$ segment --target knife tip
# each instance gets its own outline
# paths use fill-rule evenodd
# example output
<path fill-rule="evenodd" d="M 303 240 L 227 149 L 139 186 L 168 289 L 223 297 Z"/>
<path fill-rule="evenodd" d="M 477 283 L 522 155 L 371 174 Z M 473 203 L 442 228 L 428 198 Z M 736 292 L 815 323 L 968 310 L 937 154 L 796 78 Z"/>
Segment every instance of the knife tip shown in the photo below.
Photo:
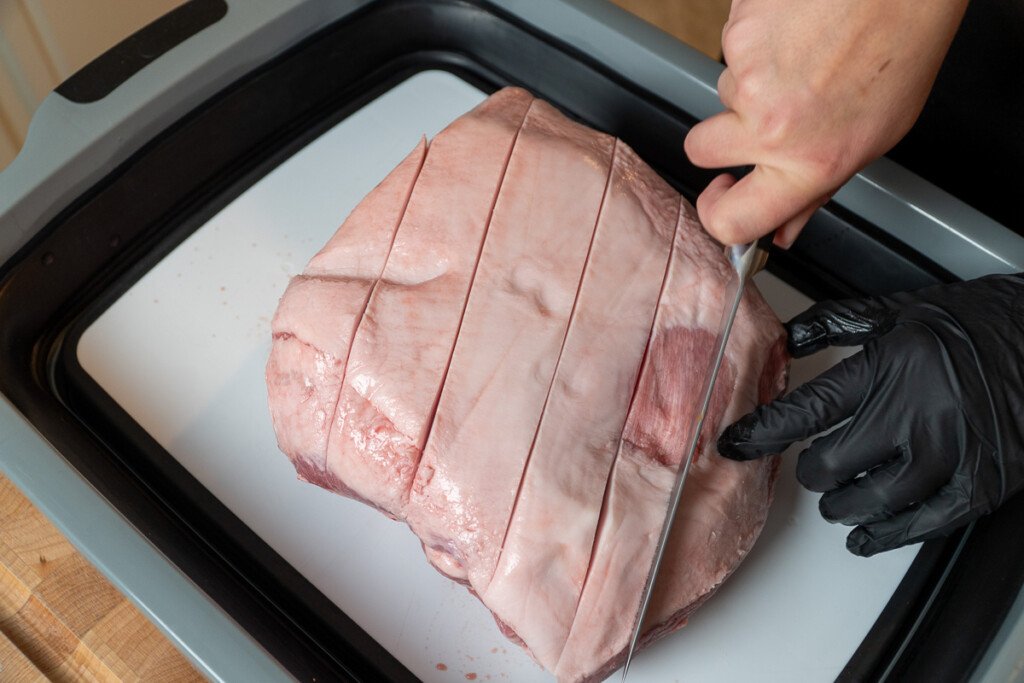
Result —
<path fill-rule="evenodd" d="M 632 652 L 630 652 L 624 665 L 622 670 L 622 674 L 620 679 L 620 683 L 625 683 L 632 655 Z"/>

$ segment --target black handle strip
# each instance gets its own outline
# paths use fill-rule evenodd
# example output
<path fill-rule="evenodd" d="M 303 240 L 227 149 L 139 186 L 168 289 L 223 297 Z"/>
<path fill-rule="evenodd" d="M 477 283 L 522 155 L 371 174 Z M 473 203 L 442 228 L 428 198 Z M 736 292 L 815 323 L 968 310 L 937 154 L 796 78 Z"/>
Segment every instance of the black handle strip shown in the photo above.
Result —
<path fill-rule="evenodd" d="M 133 75 L 183 41 L 216 22 L 226 15 L 228 8 L 225 0 L 191 0 L 149 24 L 108 50 L 75 73 L 58 86 L 55 91 L 72 102 L 84 104 L 94 102 L 104 98 Z"/>

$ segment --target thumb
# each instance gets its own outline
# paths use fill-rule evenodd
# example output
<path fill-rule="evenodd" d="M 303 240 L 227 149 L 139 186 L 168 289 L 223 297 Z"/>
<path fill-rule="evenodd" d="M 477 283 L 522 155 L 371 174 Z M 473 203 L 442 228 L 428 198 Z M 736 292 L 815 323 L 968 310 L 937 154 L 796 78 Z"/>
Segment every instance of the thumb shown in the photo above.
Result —
<path fill-rule="evenodd" d="M 788 335 L 788 347 L 791 355 L 795 358 L 803 357 L 832 345 L 849 346 L 862 344 L 889 331 L 895 323 L 898 315 L 896 310 L 888 307 L 875 298 L 826 301 L 817 303 L 785 324 Z"/>
<path fill-rule="evenodd" d="M 720 176 L 697 200 L 697 210 L 702 223 L 711 234 L 725 244 L 745 244 L 798 218 L 805 223 L 814 209 L 820 206 L 822 193 L 808 191 L 800 187 L 783 171 L 759 164 L 748 174 L 733 184 Z M 804 226 L 793 224 L 791 231 L 794 235 Z"/>

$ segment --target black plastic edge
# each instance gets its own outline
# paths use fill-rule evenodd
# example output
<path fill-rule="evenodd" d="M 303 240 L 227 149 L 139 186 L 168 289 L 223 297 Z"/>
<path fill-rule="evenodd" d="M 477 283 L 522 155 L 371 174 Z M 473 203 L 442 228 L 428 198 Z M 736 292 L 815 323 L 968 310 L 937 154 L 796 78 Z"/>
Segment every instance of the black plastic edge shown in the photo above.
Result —
<path fill-rule="evenodd" d="M 62 213 L 0 270 L 0 388 L 78 471 L 298 678 L 324 680 L 414 680 L 411 674 L 332 605 L 204 489 L 76 365 L 75 341 L 87 324 L 208 217 L 308 141 L 408 75 L 427 68 L 445 68 L 487 91 L 509 84 L 526 86 L 577 119 L 623 138 L 691 200 L 713 173 L 686 165 L 681 143 L 694 118 L 645 92 L 581 53 L 485 3 L 462 0 L 393 0 L 373 4 L 331 26 L 242 79 L 182 119 L 123 164 Z M 880 642 L 899 645 L 893 661 L 873 655 L 860 669 L 916 672 L 929 648 L 983 650 L 1024 577 L 1024 564 L 1011 571 L 979 601 L 946 550 L 949 539 L 926 544 L 873 631 Z M 948 280 L 951 276 L 870 224 L 831 204 L 818 213 L 790 252 L 773 249 L 770 270 L 812 297 L 890 292 Z M 980 563 L 990 567 L 1006 546 L 997 531 L 972 545 Z M 979 622 L 965 633 L 949 626 L 944 604 L 955 603 L 958 589 L 967 596 L 957 619 Z M 978 527 L 1019 528 L 1019 519 L 1001 510 Z M 253 122 L 256 111 L 262 129 L 249 140 L 237 122 Z M 184 139 L 203 140 L 184 160 L 175 146 Z M 341 56 L 347 66 L 339 73 L 323 67 Z M 274 97 L 273 83 L 282 84 L 293 98 Z M 913 607 L 928 603 L 936 608 L 923 615 Z M 311 90 L 330 91 L 298 103 Z M 178 196 L 176 182 L 193 188 Z M 943 601 L 927 598 L 943 590 Z"/>
<path fill-rule="evenodd" d="M 83 104 L 94 102 L 104 98 L 129 78 L 173 48 L 205 28 L 217 22 L 226 15 L 228 8 L 226 0 L 190 0 L 134 33 L 90 62 L 59 85 L 54 91 L 72 102 Z"/>
<path fill-rule="evenodd" d="M 995 638 L 1021 587 L 1024 570 L 1024 544 L 1018 543 L 1020 530 L 1024 524 L 1024 495 L 1016 495 L 996 512 L 975 522 L 948 577 L 939 590 L 933 605 L 922 617 L 919 626 L 909 639 L 903 656 L 892 665 L 887 680 L 896 681 L 910 680 L 967 682 Z M 978 612 L 987 613 L 988 619 L 977 619 Z"/>
<path fill-rule="evenodd" d="M 960 530 L 950 537 L 926 543 L 921 548 L 901 582 L 858 648 L 836 679 L 842 683 L 857 683 L 861 681 L 884 681 L 894 665 L 900 661 L 902 652 L 916 632 L 921 621 L 945 584 L 950 568 L 955 561 L 966 531 Z"/>

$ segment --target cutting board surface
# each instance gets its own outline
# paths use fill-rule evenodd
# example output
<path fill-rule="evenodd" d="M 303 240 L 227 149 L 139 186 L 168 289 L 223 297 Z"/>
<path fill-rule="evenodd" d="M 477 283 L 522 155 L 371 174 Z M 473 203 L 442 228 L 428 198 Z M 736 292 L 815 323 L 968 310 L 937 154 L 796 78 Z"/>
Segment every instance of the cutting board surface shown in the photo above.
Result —
<path fill-rule="evenodd" d="M 363 505 L 298 481 L 288 459 L 278 451 L 267 408 L 264 369 L 271 345 L 270 320 L 287 283 L 323 245 L 357 203 L 412 149 L 422 135 L 432 136 L 486 96 L 450 73 L 431 71 L 413 76 L 350 116 L 273 170 L 194 233 L 116 301 L 82 336 L 77 353 L 82 366 L 155 439 L 244 522 L 423 681 L 487 680 L 546 681 L 554 680 L 499 633 L 488 611 L 463 588 L 437 573 L 424 558 L 417 538 L 404 526 Z M 834 679 L 866 634 L 917 553 L 912 547 L 869 559 L 855 558 L 844 549 L 845 527 L 829 525 L 817 515 L 817 497 L 795 484 L 795 446 L 783 462 L 777 494 L 766 528 L 752 553 L 714 598 L 692 617 L 690 625 L 652 647 L 633 663 L 630 678 L 635 681 L 817 681 Z M 782 320 L 804 309 L 811 301 L 766 272 L 755 281 Z M 804 382 L 842 357 L 831 351 L 792 363 L 791 387 Z"/>

